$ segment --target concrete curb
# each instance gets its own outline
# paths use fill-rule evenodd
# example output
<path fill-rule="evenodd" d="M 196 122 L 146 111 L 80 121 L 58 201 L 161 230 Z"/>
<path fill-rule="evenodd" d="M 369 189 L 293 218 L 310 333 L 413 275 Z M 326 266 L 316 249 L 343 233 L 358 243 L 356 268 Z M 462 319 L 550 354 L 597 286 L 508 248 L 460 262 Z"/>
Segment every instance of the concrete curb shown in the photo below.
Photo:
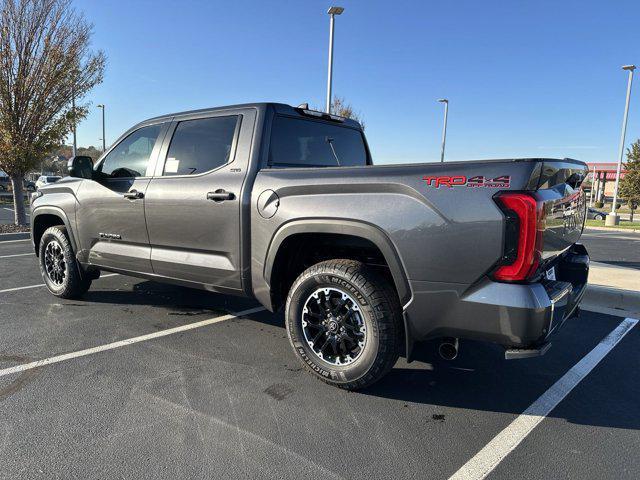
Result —
<path fill-rule="evenodd" d="M 598 285 L 588 285 L 580 307 L 586 310 L 599 311 L 606 313 L 622 316 L 628 316 L 636 318 L 640 318 L 640 291 L 628 290 Z"/>
<path fill-rule="evenodd" d="M 639 228 L 626 229 L 610 227 L 585 226 L 584 230 L 586 231 L 591 230 L 606 231 L 610 231 L 628 233 L 640 233 L 640 226 L 637 227 Z"/>

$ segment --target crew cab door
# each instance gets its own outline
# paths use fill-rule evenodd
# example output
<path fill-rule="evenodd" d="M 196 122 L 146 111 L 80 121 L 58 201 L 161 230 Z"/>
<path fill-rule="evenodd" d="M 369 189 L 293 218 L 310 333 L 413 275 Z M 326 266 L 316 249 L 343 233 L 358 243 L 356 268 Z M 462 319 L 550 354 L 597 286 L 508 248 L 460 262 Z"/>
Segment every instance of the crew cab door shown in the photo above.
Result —
<path fill-rule="evenodd" d="M 255 118 L 255 110 L 247 109 L 177 117 L 172 125 L 162 148 L 155 174 L 148 187 L 145 199 L 145 210 L 151 248 L 151 261 L 154 273 L 166 277 L 210 285 L 222 289 L 241 289 L 241 249 L 240 242 L 242 190 L 245 181 Z"/>
<path fill-rule="evenodd" d="M 136 272 L 151 273 L 150 250 L 144 212 L 145 195 L 168 123 L 161 123 L 142 127 L 132 132 L 115 145 L 96 166 L 93 179 L 83 181 L 78 190 L 76 216 L 80 243 L 83 251 L 82 256 L 89 264 Z"/>

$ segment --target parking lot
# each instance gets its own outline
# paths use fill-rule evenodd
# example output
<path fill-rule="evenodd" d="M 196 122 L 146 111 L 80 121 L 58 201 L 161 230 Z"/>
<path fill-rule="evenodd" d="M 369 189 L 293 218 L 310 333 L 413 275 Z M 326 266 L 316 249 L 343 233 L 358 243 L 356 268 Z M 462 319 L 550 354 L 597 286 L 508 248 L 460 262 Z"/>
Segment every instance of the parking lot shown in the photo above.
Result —
<path fill-rule="evenodd" d="M 273 315 L 248 300 L 160 284 L 119 275 L 103 276 L 82 300 L 64 301 L 49 295 L 43 287 L 36 260 L 25 235 L 3 235 L 0 244 L 0 476 L 7 478 L 222 478 L 450 478 L 548 478 L 638 478 L 640 440 L 640 328 L 624 318 L 588 312 L 563 326 L 545 357 L 504 362 L 501 349 L 492 345 L 463 342 L 459 359 L 444 363 L 432 354 L 433 345 L 425 344 L 411 365 L 401 359 L 384 381 L 354 394 L 325 385 L 304 372 L 289 348 L 281 314 Z"/>

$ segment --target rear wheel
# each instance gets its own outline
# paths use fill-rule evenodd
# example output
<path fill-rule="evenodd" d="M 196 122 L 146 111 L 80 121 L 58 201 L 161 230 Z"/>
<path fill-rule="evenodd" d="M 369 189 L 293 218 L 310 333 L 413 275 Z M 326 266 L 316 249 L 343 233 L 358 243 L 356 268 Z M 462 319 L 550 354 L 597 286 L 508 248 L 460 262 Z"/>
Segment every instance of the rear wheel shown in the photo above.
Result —
<path fill-rule="evenodd" d="M 312 266 L 300 275 L 291 288 L 286 305 L 286 321 L 289 338 L 297 356 L 311 373 L 325 382 L 343 388 L 353 390 L 368 386 L 380 379 L 390 370 L 398 359 L 401 347 L 402 331 L 400 308 L 396 294 L 386 279 L 359 262 L 351 260 L 329 260 Z"/>
<path fill-rule="evenodd" d="M 46 286 L 52 294 L 61 298 L 78 298 L 88 291 L 91 285 L 91 280 L 82 274 L 69 240 L 64 226 L 55 226 L 47 229 L 40 240 L 39 251 L 39 261 L 42 276 Z"/>

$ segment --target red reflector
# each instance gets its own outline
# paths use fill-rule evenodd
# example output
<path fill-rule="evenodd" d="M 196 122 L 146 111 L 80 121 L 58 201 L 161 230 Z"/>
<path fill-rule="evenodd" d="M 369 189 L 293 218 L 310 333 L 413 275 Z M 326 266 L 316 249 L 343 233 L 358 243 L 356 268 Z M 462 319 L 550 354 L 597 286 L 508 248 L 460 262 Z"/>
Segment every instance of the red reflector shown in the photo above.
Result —
<path fill-rule="evenodd" d="M 537 270 L 539 259 L 536 250 L 537 245 L 540 240 L 537 239 L 538 207 L 536 199 L 525 193 L 500 193 L 496 199 L 504 209 L 511 211 L 518 217 L 518 238 L 516 258 L 509 264 L 498 267 L 493 274 L 495 279 L 501 281 L 524 281 Z"/>

